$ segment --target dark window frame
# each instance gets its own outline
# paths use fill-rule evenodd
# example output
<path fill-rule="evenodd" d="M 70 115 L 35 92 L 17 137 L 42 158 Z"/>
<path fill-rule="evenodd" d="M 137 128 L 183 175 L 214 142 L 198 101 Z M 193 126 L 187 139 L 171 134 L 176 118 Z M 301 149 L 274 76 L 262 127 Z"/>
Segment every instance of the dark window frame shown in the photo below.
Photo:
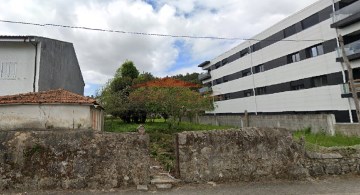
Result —
<path fill-rule="evenodd" d="M 311 79 L 311 86 L 314 87 L 318 87 L 327 86 L 328 84 L 328 82 L 327 75 L 321 75 L 323 76 L 319 76 L 313 77 Z"/>
<path fill-rule="evenodd" d="M 266 87 L 258 87 L 260 88 L 256 88 L 256 95 L 265 95 L 266 93 Z"/>

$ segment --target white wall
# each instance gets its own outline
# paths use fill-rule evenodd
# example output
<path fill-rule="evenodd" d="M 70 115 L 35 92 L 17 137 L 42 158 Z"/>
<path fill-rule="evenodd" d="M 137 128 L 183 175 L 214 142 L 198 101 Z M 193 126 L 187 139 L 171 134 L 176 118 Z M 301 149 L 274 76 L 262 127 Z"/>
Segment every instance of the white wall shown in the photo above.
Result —
<path fill-rule="evenodd" d="M 289 91 L 280 93 L 242 98 L 223 101 L 216 102 L 216 113 L 241 113 L 246 110 L 249 112 L 272 112 L 295 111 L 302 112 L 300 111 L 335 110 L 347 110 L 349 107 L 348 98 L 341 98 L 341 85 L 336 85 L 332 86 L 327 86 L 315 88 L 301 90 L 295 91 Z"/>
<path fill-rule="evenodd" d="M 29 43 L 4 42 L 3 42 L 0 42 L 0 72 L 2 64 L 11 64 L 15 69 L 15 78 L 1 78 L 0 74 L 0 96 L 7 95 L 12 95 L 14 94 L 32 92 L 33 88 L 35 65 L 35 53 L 36 51 L 34 46 Z"/>
<path fill-rule="evenodd" d="M 30 129 L 60 129 L 58 128 L 67 129 L 91 129 L 92 125 L 91 118 L 90 105 L 41 105 L 36 104 L 32 105 L 0 105 L 0 130 Z"/>

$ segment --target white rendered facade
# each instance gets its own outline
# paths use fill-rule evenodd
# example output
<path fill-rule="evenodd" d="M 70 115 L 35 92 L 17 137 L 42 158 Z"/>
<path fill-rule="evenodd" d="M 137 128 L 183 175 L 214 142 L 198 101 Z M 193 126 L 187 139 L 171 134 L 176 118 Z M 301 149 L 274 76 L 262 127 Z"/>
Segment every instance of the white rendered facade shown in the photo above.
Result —
<path fill-rule="evenodd" d="M 252 41 L 246 41 L 229 51 L 224 53 L 212 60 L 198 66 L 209 72 L 201 77 L 204 84 L 211 86 L 215 101 L 215 110 L 209 113 L 218 114 L 241 114 L 246 111 L 252 114 L 283 114 L 289 113 L 293 114 L 320 113 L 330 113 L 335 115 L 337 122 L 352 122 L 356 119 L 354 101 L 349 94 L 347 88 L 347 72 L 344 65 L 339 61 L 338 42 L 337 38 L 340 33 L 344 37 L 347 51 L 353 68 L 355 79 L 360 79 L 360 62 L 359 58 L 360 48 L 360 0 L 320 0 L 314 4 L 287 18 L 252 38 Z M 339 14 L 346 12 L 345 16 Z"/>

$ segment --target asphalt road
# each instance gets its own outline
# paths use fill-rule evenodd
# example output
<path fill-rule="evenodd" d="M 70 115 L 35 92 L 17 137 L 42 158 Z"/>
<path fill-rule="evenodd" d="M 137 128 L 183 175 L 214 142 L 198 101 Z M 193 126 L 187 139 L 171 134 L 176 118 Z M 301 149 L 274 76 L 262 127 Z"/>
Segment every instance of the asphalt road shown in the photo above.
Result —
<path fill-rule="evenodd" d="M 193 195 L 202 195 L 200 194 L 209 195 L 222 194 L 226 195 L 239 194 L 264 195 L 262 194 L 270 195 L 275 194 L 273 195 L 289 194 L 293 195 L 300 194 L 360 194 L 360 176 L 344 176 L 342 177 L 332 177 L 324 179 L 313 179 L 305 181 L 280 181 L 258 182 L 243 182 L 220 184 L 211 184 L 185 185 L 179 186 L 167 191 L 160 191 L 150 190 L 146 192 L 137 191 L 136 189 L 120 190 L 116 189 L 110 190 L 94 190 L 72 191 L 52 191 L 32 192 L 10 193 L 13 194 L 51 194 L 55 195 L 66 194 L 79 194 L 83 195 L 88 194 L 118 194 L 141 195 L 154 194 Z"/>

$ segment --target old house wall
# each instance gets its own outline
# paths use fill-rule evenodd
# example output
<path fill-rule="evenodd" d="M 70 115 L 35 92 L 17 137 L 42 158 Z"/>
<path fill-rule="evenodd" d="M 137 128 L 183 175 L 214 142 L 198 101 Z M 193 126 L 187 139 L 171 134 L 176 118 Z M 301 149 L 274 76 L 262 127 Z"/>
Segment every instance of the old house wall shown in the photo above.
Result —
<path fill-rule="evenodd" d="M 22 42 L 21 43 L 15 42 L 1 42 L 0 47 L 0 96 L 8 95 L 12 95 L 16 94 L 21 93 L 33 92 L 34 77 L 35 67 L 35 54 L 36 50 L 34 46 L 30 43 L 26 43 Z"/>
<path fill-rule="evenodd" d="M 34 129 L 92 129 L 92 125 L 90 109 L 89 105 L 55 105 L 47 104 L 49 105 L 39 104 L 33 104 L 29 105 L 0 105 L 0 130 Z"/>

